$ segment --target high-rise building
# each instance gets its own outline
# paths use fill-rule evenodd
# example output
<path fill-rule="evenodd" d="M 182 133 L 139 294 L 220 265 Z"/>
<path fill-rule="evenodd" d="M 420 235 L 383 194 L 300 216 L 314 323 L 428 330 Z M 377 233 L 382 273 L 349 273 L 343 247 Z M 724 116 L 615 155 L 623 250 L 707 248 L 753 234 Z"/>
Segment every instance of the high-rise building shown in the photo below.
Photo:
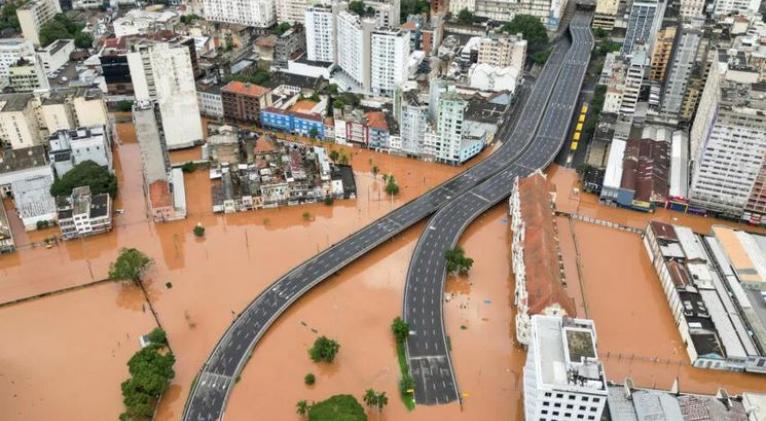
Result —
<path fill-rule="evenodd" d="M 20 38 L 7 38 L 3 39 L 0 39 L 0 87 L 4 86 L 8 83 L 9 67 L 15 64 L 23 57 L 28 57 L 34 55 L 35 53 L 34 47 L 31 41 Z"/>
<path fill-rule="evenodd" d="M 153 100 L 159 107 L 162 129 L 168 149 L 191 147 L 203 140 L 203 136 L 193 71 L 189 48 L 185 45 L 145 41 L 137 43 L 128 54 L 128 62 L 136 100 L 141 101 Z"/>
<path fill-rule="evenodd" d="M 766 107 L 766 92 L 757 81 L 757 71 L 746 72 L 741 68 L 730 70 L 726 63 L 719 63 L 710 73 L 702 95 L 690 135 L 693 166 L 690 193 L 690 206 L 709 210 L 729 216 L 750 219 L 752 213 L 763 215 L 766 211 L 766 169 L 763 164 L 766 153 L 766 116 L 763 112 Z"/>
<path fill-rule="evenodd" d="M 654 36 L 659 32 L 664 15 L 666 3 L 661 0 L 635 0 L 631 6 L 626 34 L 621 51 L 622 55 L 630 55 L 637 43 L 645 44 L 649 53 L 651 53 L 653 48 Z"/>
<path fill-rule="evenodd" d="M 448 5 L 449 11 L 453 16 L 456 16 L 464 9 L 471 11 L 476 10 L 476 6 L 477 0 L 450 0 Z M 431 9 L 434 9 L 433 4 Z"/>
<path fill-rule="evenodd" d="M 559 316 L 548 316 L 536 315 L 531 318 L 531 334 L 524 371 L 524 398 L 525 420 L 538 420 L 573 421 L 579 420 L 594 421 L 600 420 L 605 409 L 608 393 L 605 373 L 597 353 L 597 338 L 594 325 L 591 320 L 566 318 Z"/>
<path fill-rule="evenodd" d="M 315 5 L 305 10 L 305 22 L 306 42 L 307 58 L 312 61 L 327 62 L 335 62 L 335 57 L 336 33 L 335 28 L 335 18 L 332 7 L 328 5 Z"/>
<path fill-rule="evenodd" d="M 688 21 L 704 17 L 703 13 L 705 5 L 705 0 L 680 0 L 679 14 L 683 21 Z"/>
<path fill-rule="evenodd" d="M 430 153 L 437 161 L 455 165 L 461 164 L 476 155 L 482 150 L 485 140 L 481 135 L 477 136 L 470 132 L 465 122 L 465 113 L 469 103 L 453 91 L 448 91 L 440 95 L 437 107 L 438 111 L 437 120 L 436 136 L 432 137 L 431 144 L 428 148 Z"/>
<path fill-rule="evenodd" d="M 368 91 L 370 87 L 371 35 L 376 25 L 376 21 L 371 18 L 362 18 L 357 15 L 346 10 L 341 10 L 336 15 L 336 49 L 337 63 L 341 70 L 361 89 Z"/>
<path fill-rule="evenodd" d="M 407 79 L 408 70 L 407 66 L 410 53 L 409 48 L 409 33 L 404 31 L 379 29 L 372 32 L 371 37 L 371 73 L 370 80 L 372 93 L 376 95 L 393 96 L 395 88 Z"/>
<path fill-rule="evenodd" d="M 624 84 L 620 106 L 620 114 L 625 115 L 633 115 L 635 112 L 648 63 L 648 59 L 645 48 L 642 46 L 635 48 L 631 57 L 625 73 Z"/>
<path fill-rule="evenodd" d="M 399 121 L 401 141 L 401 152 L 414 156 L 420 156 L 424 151 L 423 141 L 428 128 L 428 109 L 427 105 L 419 103 L 415 94 L 408 97 L 406 92 L 405 97 L 402 101 Z"/>
<path fill-rule="evenodd" d="M 55 0 L 32 0 L 17 9 L 17 15 L 24 39 L 30 41 L 36 46 L 40 45 L 39 31 L 42 26 L 54 18 L 54 16 L 62 11 L 59 2 Z"/>
<path fill-rule="evenodd" d="M 50 85 L 42 63 L 39 59 L 37 55 L 32 55 L 25 58 L 22 58 L 8 68 L 8 72 L 9 86 L 16 92 L 30 92 L 50 89 Z"/>
<path fill-rule="evenodd" d="M 713 8 L 713 16 L 725 16 L 734 13 L 742 14 L 753 13 L 757 13 L 761 4 L 760 0 L 715 0 Z"/>
<path fill-rule="evenodd" d="M 592 26 L 597 28 L 601 28 L 610 31 L 614 28 L 615 20 L 619 10 L 620 0 L 597 0 Z"/>
<path fill-rule="evenodd" d="M 510 35 L 512 36 L 506 36 L 494 38 L 486 37 L 481 39 L 479 46 L 477 64 L 487 64 L 499 67 L 512 67 L 520 70 L 524 68 L 527 48 L 527 41 L 518 36 Z"/>
<path fill-rule="evenodd" d="M 306 10 L 311 7 L 311 2 L 307 0 L 279 0 L 276 5 L 276 17 L 278 22 L 285 22 L 293 24 L 296 23 L 304 23 Z"/>
<path fill-rule="evenodd" d="M 512 20 L 514 15 L 520 6 L 518 2 L 507 0 L 475 0 L 475 11 L 476 15 L 498 21 L 508 21 Z"/>
<path fill-rule="evenodd" d="M 365 2 L 365 7 L 371 7 L 375 12 L 374 16 L 378 27 L 397 28 L 401 25 L 400 18 L 400 0 L 369 0 Z"/>
<path fill-rule="evenodd" d="M 698 29 L 683 26 L 676 42 L 671 59 L 667 76 L 663 89 L 661 105 L 661 112 L 668 116 L 674 117 L 679 115 L 687 89 L 690 76 L 694 66 L 694 62 L 702 34 Z"/>
<path fill-rule="evenodd" d="M 649 72 L 649 81 L 660 82 L 660 83 L 664 81 L 668 64 L 670 60 L 677 32 L 677 26 L 670 26 L 663 28 L 658 34 L 655 43 L 654 50 L 651 57 L 651 66 Z"/>
<path fill-rule="evenodd" d="M 261 28 L 268 28 L 276 23 L 276 9 L 275 0 L 204 0 L 203 5 L 205 19 L 212 21 L 237 24 Z"/>

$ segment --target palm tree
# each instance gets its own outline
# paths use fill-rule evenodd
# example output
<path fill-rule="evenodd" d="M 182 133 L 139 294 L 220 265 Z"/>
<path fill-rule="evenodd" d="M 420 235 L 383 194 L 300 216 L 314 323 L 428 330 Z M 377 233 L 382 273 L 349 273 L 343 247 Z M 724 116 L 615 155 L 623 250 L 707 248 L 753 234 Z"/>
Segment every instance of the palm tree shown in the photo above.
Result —
<path fill-rule="evenodd" d="M 297 414 L 303 417 L 304 417 L 308 414 L 310 407 L 306 400 L 301 400 L 297 402 L 296 406 L 296 410 Z"/>
<path fill-rule="evenodd" d="M 378 405 L 378 394 L 372 389 L 367 389 L 363 397 L 363 400 L 368 407 L 370 408 L 374 407 Z"/>
<path fill-rule="evenodd" d="M 382 412 L 383 408 L 387 405 L 388 401 L 388 399 L 385 392 L 380 392 L 376 397 L 376 405 L 377 407 L 379 412 Z"/>

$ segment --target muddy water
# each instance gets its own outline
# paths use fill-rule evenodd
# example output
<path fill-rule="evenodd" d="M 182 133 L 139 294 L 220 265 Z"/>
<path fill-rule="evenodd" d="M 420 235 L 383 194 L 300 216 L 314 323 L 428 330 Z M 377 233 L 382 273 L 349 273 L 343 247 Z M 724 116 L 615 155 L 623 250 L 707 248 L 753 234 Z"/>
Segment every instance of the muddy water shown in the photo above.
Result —
<path fill-rule="evenodd" d="M 143 297 L 138 289 L 130 285 L 107 283 L 74 293 L 53 296 L 0 309 L 0 330 L 7 339 L 0 349 L 0 360 L 3 368 L 0 377 L 0 406 L 3 420 L 115 420 L 122 409 L 120 385 L 128 376 L 127 361 L 139 348 L 138 337 L 155 327 L 151 314 L 143 311 Z"/>
<path fill-rule="evenodd" d="M 225 418 L 233 420 L 251 419 L 253 414 L 269 414 L 269 419 L 292 419 L 295 404 L 299 399 L 319 400 L 336 393 L 351 393 L 360 397 L 367 388 L 385 391 L 391 398 L 380 420 L 449 420 L 466 419 L 497 420 L 520 419 L 521 397 L 521 370 L 525 354 L 513 347 L 510 329 L 511 320 L 510 303 L 512 291 L 507 256 L 507 220 L 504 206 L 498 206 L 469 228 L 461 243 L 476 261 L 469 277 L 450 280 L 448 290 L 454 294 L 445 307 L 446 317 L 445 326 L 450 336 L 456 373 L 461 389 L 466 396 L 462 410 L 457 403 L 439 407 L 419 407 L 409 414 L 398 398 L 397 386 L 399 374 L 394 345 L 389 328 L 391 320 L 401 312 L 403 284 L 410 256 L 422 228 L 413 229 L 375 251 L 311 292 L 288 311 L 264 338 L 246 367 L 229 403 Z M 341 350 L 335 363 L 329 365 L 312 363 L 306 352 L 317 335 L 326 335 L 340 341 Z M 315 386 L 304 386 L 302 377 L 311 371 L 318 377 Z"/>

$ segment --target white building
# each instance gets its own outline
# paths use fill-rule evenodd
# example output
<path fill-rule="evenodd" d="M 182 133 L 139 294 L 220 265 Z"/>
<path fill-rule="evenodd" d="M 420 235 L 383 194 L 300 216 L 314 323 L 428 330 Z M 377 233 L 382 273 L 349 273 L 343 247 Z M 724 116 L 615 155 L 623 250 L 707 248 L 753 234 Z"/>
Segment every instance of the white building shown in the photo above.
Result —
<path fill-rule="evenodd" d="M 629 61 L 626 71 L 624 81 L 624 86 L 620 106 L 620 114 L 625 115 L 634 115 L 638 101 L 641 87 L 646 74 L 646 71 L 649 63 L 649 59 L 644 48 L 642 46 L 634 49 Z"/>
<path fill-rule="evenodd" d="M 335 18 L 333 12 L 332 7 L 328 5 L 315 5 L 305 10 L 306 51 L 308 60 L 312 61 L 327 62 L 335 62 Z"/>
<path fill-rule="evenodd" d="M 703 12 L 705 5 L 705 0 L 680 0 L 680 4 L 679 13 L 682 19 L 686 21 L 690 21 L 694 19 L 700 18 L 704 18 Z"/>
<path fill-rule="evenodd" d="M 476 0 L 452 0 L 448 2 L 449 12 L 454 16 L 456 16 L 464 9 L 471 11 L 476 11 Z"/>
<path fill-rule="evenodd" d="M 532 319 L 531 337 L 524 369 L 524 399 L 525 419 L 539 421 L 574 421 L 578 420 L 595 421 L 600 420 L 606 405 L 608 393 L 605 374 L 597 353 L 597 337 L 593 322 L 589 320 L 536 315 Z"/>
<path fill-rule="evenodd" d="M 92 194 L 89 186 L 81 186 L 73 189 L 72 194 L 68 197 L 60 199 L 57 209 L 57 215 L 62 237 L 67 240 L 93 235 L 110 231 L 112 227 L 112 202 L 108 193 Z"/>
<path fill-rule="evenodd" d="M 114 20 L 112 24 L 114 29 L 115 37 L 120 38 L 130 36 L 145 34 L 147 31 L 161 29 L 171 29 L 170 26 L 178 20 L 178 14 L 169 10 L 155 11 L 136 9 L 131 9 L 122 16 Z"/>
<path fill-rule="evenodd" d="M 194 77 L 189 49 L 184 45 L 171 45 L 167 43 L 154 43 L 148 42 L 135 45 L 133 51 L 127 55 L 136 101 L 155 100 L 159 107 L 162 128 L 168 149 L 174 149 L 190 147 L 202 141 L 203 135 Z"/>
<path fill-rule="evenodd" d="M 31 41 L 20 38 L 5 38 L 0 40 L 0 88 L 8 85 L 9 67 L 14 64 L 17 63 L 20 58 L 34 55 L 35 52 L 34 47 Z"/>
<path fill-rule="evenodd" d="M 197 91 L 198 102 L 201 115 L 216 118 L 223 118 L 223 107 L 221 91 L 220 87 L 212 86 L 208 88 L 198 86 Z"/>
<path fill-rule="evenodd" d="M 735 217 L 742 217 L 755 223 L 760 223 L 762 214 L 766 214 L 766 193 L 762 184 L 766 176 L 763 169 L 766 152 L 766 116 L 763 111 L 766 107 L 766 94 L 757 83 L 757 72 L 750 72 L 750 82 L 744 81 L 746 73 L 733 71 L 730 76 L 724 63 L 723 68 L 711 69 L 691 131 L 691 156 L 694 161 L 690 193 L 690 202 L 694 206 Z"/>
<path fill-rule="evenodd" d="M 341 70 L 357 85 L 358 89 L 368 91 L 370 87 L 371 34 L 377 24 L 373 18 L 362 18 L 346 10 L 342 10 L 336 14 L 336 41 L 337 63 Z"/>
<path fill-rule="evenodd" d="M 761 2 L 758 0 L 714 0 L 713 15 L 718 16 L 724 16 L 732 13 L 747 14 L 757 13 Z"/>
<path fill-rule="evenodd" d="M 91 127 L 81 127 L 75 130 L 62 130 L 55 133 L 49 138 L 49 158 L 57 176 L 61 177 L 75 166 L 86 161 L 92 161 L 111 170 L 113 161 L 112 152 L 112 145 L 109 131 L 103 126 L 95 126 Z"/>
<path fill-rule="evenodd" d="M 52 73 L 56 72 L 69 62 L 70 54 L 75 50 L 74 39 L 59 39 L 45 47 L 40 49 L 37 54 L 43 66 L 46 75 L 50 78 L 54 77 Z"/>
<path fill-rule="evenodd" d="M 371 38 L 371 90 L 374 95 L 392 96 L 396 87 L 407 80 L 408 74 L 407 66 L 410 53 L 410 41 L 409 32 L 396 30 L 380 30 L 372 31 Z"/>
<path fill-rule="evenodd" d="M 35 230 L 38 223 L 50 224 L 56 220 L 56 211 L 55 200 L 50 194 L 50 189 L 53 183 L 53 178 L 49 175 L 40 175 L 16 180 L 11 183 L 11 188 L 14 198 L 14 204 L 23 223 L 26 231 Z"/>
<path fill-rule="evenodd" d="M 469 71 L 470 87 L 476 89 L 493 92 L 506 91 L 514 93 L 521 76 L 519 69 L 512 67 L 499 67 L 486 64 L 474 64 Z"/>
<path fill-rule="evenodd" d="M 411 91 L 403 94 L 403 97 L 400 102 L 399 121 L 401 144 L 399 148 L 401 153 L 414 156 L 419 156 L 423 154 L 424 150 L 424 138 L 425 134 L 428 130 L 428 106 L 419 102 L 416 96 L 416 91 Z"/>
<path fill-rule="evenodd" d="M 40 125 L 37 116 L 35 99 L 29 94 L 10 94 L 0 96 L 0 140 L 5 144 L 9 144 L 12 149 L 19 149 L 28 148 L 42 143 L 42 138 L 40 130 Z"/>
<path fill-rule="evenodd" d="M 643 44 L 647 47 L 647 51 L 651 54 L 653 50 L 652 47 L 655 36 L 660 29 L 664 16 L 666 3 L 661 0 L 636 0 L 632 4 L 629 14 L 626 35 L 621 51 L 622 55 L 630 55 L 637 44 Z"/>
<path fill-rule="evenodd" d="M 204 0 L 203 5 L 205 19 L 211 21 L 236 24 L 261 28 L 268 28 L 276 23 L 276 7 L 275 0 Z"/>
<path fill-rule="evenodd" d="M 426 140 L 426 153 L 431 154 L 438 161 L 456 165 L 461 164 L 481 152 L 486 140 L 485 133 L 473 132 L 464 124 L 465 114 L 468 102 L 453 91 L 449 91 L 440 95 L 436 122 L 437 126 L 435 135 Z"/>
<path fill-rule="evenodd" d="M 24 39 L 30 41 L 36 46 L 40 45 L 39 31 L 43 25 L 53 19 L 54 15 L 62 11 L 59 2 L 55 0 L 32 0 L 17 9 L 17 15 Z"/>
<path fill-rule="evenodd" d="M 32 55 L 25 58 L 21 58 L 17 63 L 10 66 L 8 70 L 9 76 L 9 86 L 16 92 L 23 92 L 44 91 L 50 89 L 50 85 L 42 63 L 37 55 Z"/>
<path fill-rule="evenodd" d="M 312 2 L 305 0 L 279 0 L 276 5 L 277 22 L 287 22 L 292 24 L 297 23 L 304 23 L 307 11 L 308 8 L 312 7 Z"/>

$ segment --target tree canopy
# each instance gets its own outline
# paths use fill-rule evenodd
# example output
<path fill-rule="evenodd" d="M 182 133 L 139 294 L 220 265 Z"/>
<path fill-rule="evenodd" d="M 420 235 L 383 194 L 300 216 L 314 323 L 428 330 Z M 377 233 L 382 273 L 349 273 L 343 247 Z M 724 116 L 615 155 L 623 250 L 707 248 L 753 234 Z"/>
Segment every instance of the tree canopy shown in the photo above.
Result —
<path fill-rule="evenodd" d="M 51 196 L 70 196 L 74 187 L 89 186 L 92 194 L 108 193 L 113 198 L 117 192 L 117 177 L 106 168 L 99 165 L 93 161 L 87 160 L 75 166 L 69 171 L 53 183 L 50 189 Z"/>
<path fill-rule="evenodd" d="M 400 15 L 401 23 L 406 22 L 408 16 L 412 15 L 416 15 L 428 13 L 430 10 L 430 3 L 426 0 L 402 0 L 400 4 Z"/>
<path fill-rule="evenodd" d="M 396 317 L 393 321 L 391 327 L 392 332 L 396 338 L 397 342 L 403 342 L 408 338 L 410 329 L 408 323 L 399 317 Z"/>
<path fill-rule="evenodd" d="M 122 248 L 118 257 L 110 266 L 109 273 L 109 278 L 116 280 L 125 280 L 140 281 L 142 275 L 145 270 L 151 263 L 151 259 L 140 251 L 134 248 Z"/>
<path fill-rule="evenodd" d="M 131 377 L 121 385 L 125 410 L 120 416 L 120 420 L 127 421 L 148 419 L 152 417 L 156 401 L 167 389 L 175 374 L 173 368 L 175 358 L 172 352 L 165 352 L 161 346 L 151 345 L 142 349 L 132 356 L 128 363 L 128 367 Z"/>
<path fill-rule="evenodd" d="M 465 275 L 471 268 L 473 263 L 473 259 L 465 256 L 465 252 L 463 248 L 459 246 L 452 248 L 445 251 L 446 267 L 448 273 L 458 272 Z"/>
<path fill-rule="evenodd" d="M 527 40 L 529 53 L 532 54 L 544 50 L 547 46 L 549 41 L 546 29 L 538 17 L 523 14 L 519 14 L 514 17 L 512 21 L 505 24 L 501 27 L 501 31 L 513 34 L 521 33 L 524 39 Z"/>
<path fill-rule="evenodd" d="M 351 395 L 342 394 L 335 395 L 323 401 L 311 405 L 308 411 L 308 417 L 309 421 L 366 421 L 367 419 L 364 409 L 358 401 Z"/>
<path fill-rule="evenodd" d="M 332 362 L 340 348 L 340 344 L 334 340 L 328 338 L 324 336 L 321 336 L 316 339 L 313 345 L 309 350 L 309 355 L 313 362 Z"/>
<path fill-rule="evenodd" d="M 465 8 L 461 10 L 460 10 L 457 16 L 457 19 L 460 24 L 469 25 L 474 23 L 475 19 L 476 18 L 474 14 L 467 9 Z"/>
<path fill-rule="evenodd" d="M 252 83 L 258 85 L 262 85 L 270 79 L 270 75 L 268 71 L 261 69 L 259 69 L 251 74 L 240 74 L 229 76 L 226 80 L 227 82 L 232 80 L 247 83 Z"/>
<path fill-rule="evenodd" d="M 0 30 L 11 29 L 14 31 L 18 32 L 21 30 L 19 21 L 16 13 L 18 6 L 18 4 L 14 2 L 7 2 L 2 6 L 2 10 L 0 12 Z"/>
<path fill-rule="evenodd" d="M 354 0 L 348 3 L 348 7 L 349 11 L 356 14 L 361 17 L 374 16 L 375 11 L 372 7 L 366 6 L 364 2 L 360 0 Z"/>
<path fill-rule="evenodd" d="M 89 48 L 92 46 L 93 38 L 90 34 L 82 33 L 83 25 L 75 22 L 63 13 L 58 13 L 52 20 L 41 26 L 39 33 L 40 41 L 44 47 L 56 40 L 61 39 L 74 39 L 78 48 Z"/>
<path fill-rule="evenodd" d="M 282 22 L 277 25 L 276 25 L 272 31 L 275 35 L 279 36 L 286 32 L 292 27 L 290 23 L 288 22 Z"/>

